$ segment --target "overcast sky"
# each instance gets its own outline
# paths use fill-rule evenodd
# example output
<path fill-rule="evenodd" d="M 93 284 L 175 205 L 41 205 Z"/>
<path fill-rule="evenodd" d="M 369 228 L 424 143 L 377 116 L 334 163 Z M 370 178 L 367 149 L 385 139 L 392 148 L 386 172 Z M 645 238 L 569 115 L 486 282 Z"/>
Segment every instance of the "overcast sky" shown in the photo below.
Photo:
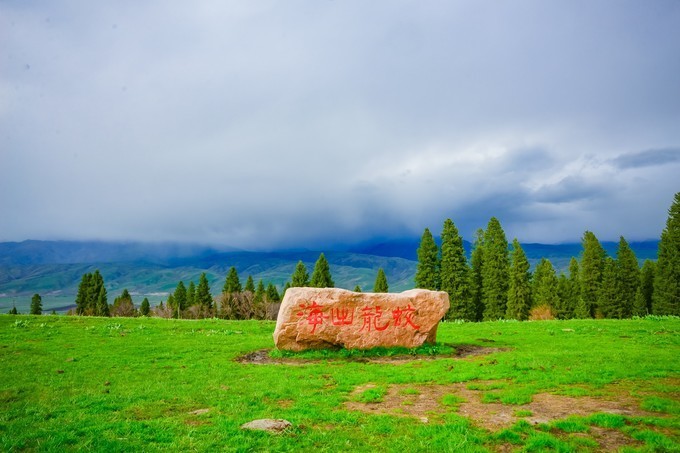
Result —
<path fill-rule="evenodd" d="M 51 2 L 2 0 L 0 4 L 0 241 L 43 239 L 165 240 L 226 245 L 250 249 L 318 245 L 421 234 L 426 226 L 438 235 L 444 220 L 451 217 L 467 240 L 494 215 L 500 220 L 508 237 L 525 242 L 577 242 L 587 228 L 603 240 L 659 238 L 675 191 L 680 191 L 680 2 L 676 0 L 454 1 L 306 0 Z"/>

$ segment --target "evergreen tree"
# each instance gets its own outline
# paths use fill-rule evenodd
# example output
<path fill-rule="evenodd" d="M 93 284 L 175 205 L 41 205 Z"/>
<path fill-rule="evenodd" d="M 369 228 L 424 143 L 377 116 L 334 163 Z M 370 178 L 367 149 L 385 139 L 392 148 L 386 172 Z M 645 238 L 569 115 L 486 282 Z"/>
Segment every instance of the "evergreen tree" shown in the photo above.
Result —
<path fill-rule="evenodd" d="M 447 319 L 462 319 L 470 321 L 475 321 L 476 313 L 471 299 L 469 269 L 463 245 L 463 240 L 452 220 L 446 218 L 443 228 L 441 238 L 440 289 L 449 294 L 450 308 L 447 315 Z"/>
<path fill-rule="evenodd" d="M 187 290 L 187 307 L 190 307 L 196 304 L 196 286 L 193 281 L 190 281 L 189 286 Z"/>
<path fill-rule="evenodd" d="M 260 279 L 257 286 L 254 297 L 254 301 L 256 304 L 260 304 L 264 301 L 264 297 L 266 293 L 264 284 L 262 280 L 263 279 Z"/>
<path fill-rule="evenodd" d="M 187 291 L 183 281 L 180 281 L 177 286 L 174 293 L 175 308 L 181 312 L 187 308 Z"/>
<path fill-rule="evenodd" d="M 658 258 L 656 266 L 652 299 L 652 312 L 657 315 L 680 315 L 680 191 L 674 195 L 674 201 L 670 208 L 665 228 L 662 233 L 658 248 Z"/>
<path fill-rule="evenodd" d="M 269 283 L 267 286 L 266 291 L 267 300 L 271 303 L 279 302 L 281 300 L 280 296 L 276 287 L 273 283 Z"/>
<path fill-rule="evenodd" d="M 198 285 L 196 291 L 196 304 L 200 305 L 209 309 L 213 308 L 212 307 L 212 301 L 213 301 L 208 280 L 205 271 L 200 276 Z"/>
<path fill-rule="evenodd" d="M 334 286 L 334 282 L 331 276 L 329 264 L 325 257 L 324 253 L 321 253 L 316 263 L 311 277 L 310 284 L 311 287 L 322 288 L 328 287 L 333 288 Z"/>
<path fill-rule="evenodd" d="M 598 308 L 597 304 L 603 276 L 604 265 L 606 253 L 596 236 L 591 231 L 585 231 L 582 242 L 583 252 L 580 266 L 581 284 L 581 297 L 588 313 L 590 318 L 596 314 Z"/>
<path fill-rule="evenodd" d="M 79 286 L 76 298 L 76 315 L 85 315 L 88 307 L 88 301 L 90 290 L 92 275 L 93 274 L 87 273 L 82 276 Z"/>
<path fill-rule="evenodd" d="M 439 270 L 438 249 L 433 237 L 429 229 L 425 228 L 417 253 L 418 261 L 415 278 L 415 284 L 416 288 L 435 290 L 439 289 Z"/>
<path fill-rule="evenodd" d="M 527 320 L 529 316 L 529 312 L 531 308 L 531 282 L 530 265 L 526 255 L 516 237 L 513 241 L 513 249 L 511 257 L 511 261 L 507 308 L 506 316 L 508 319 Z"/>
<path fill-rule="evenodd" d="M 40 295 L 36 293 L 32 297 L 30 312 L 31 315 L 41 315 L 42 313 L 42 299 Z"/>
<path fill-rule="evenodd" d="M 549 306 L 554 313 L 560 304 L 558 293 L 558 279 L 554 268 L 551 262 L 547 258 L 542 258 L 536 268 L 533 281 L 533 303 L 535 307 L 542 306 Z"/>
<path fill-rule="evenodd" d="M 557 297 L 558 304 L 555 308 L 555 317 L 559 319 L 570 319 L 573 315 L 573 310 L 569 310 L 569 306 L 571 294 L 571 283 L 568 278 L 563 272 L 558 276 Z"/>
<path fill-rule="evenodd" d="M 99 292 L 97 297 L 96 306 L 96 315 L 106 317 L 110 316 L 108 303 L 107 298 L 107 290 L 103 284 L 99 286 Z"/>
<path fill-rule="evenodd" d="M 244 289 L 244 290 L 248 292 L 255 293 L 255 286 L 254 281 L 252 277 L 252 275 L 249 275 L 246 282 Z"/>
<path fill-rule="evenodd" d="M 570 319 L 575 317 L 576 309 L 581 299 L 581 288 L 579 268 L 579 263 L 576 258 L 572 257 L 569 266 L 568 291 L 563 300 L 564 314 L 564 319 Z"/>
<path fill-rule="evenodd" d="M 598 309 L 598 314 L 607 318 L 619 318 L 617 299 L 620 291 L 618 283 L 616 261 L 610 257 L 606 257 L 602 277 L 597 303 Z"/>
<path fill-rule="evenodd" d="M 640 316 L 645 316 L 652 313 L 652 305 L 655 268 L 656 263 L 650 260 L 645 260 L 645 261 L 640 272 L 640 283 L 636 292 L 636 294 L 633 311 L 633 315 Z"/>
<path fill-rule="evenodd" d="M 304 287 L 309 286 L 309 275 L 306 267 L 302 261 L 299 261 L 296 266 L 295 270 L 292 276 L 292 280 L 291 287 Z"/>
<path fill-rule="evenodd" d="M 484 309 L 482 294 L 482 275 L 484 232 L 482 229 L 477 229 L 471 257 L 471 267 L 469 275 L 470 279 L 470 289 L 472 305 L 475 313 L 475 321 L 482 321 Z"/>
<path fill-rule="evenodd" d="M 142 302 L 140 306 L 140 314 L 143 316 L 148 316 L 150 312 L 150 304 L 148 298 L 145 297 Z"/>
<path fill-rule="evenodd" d="M 376 279 L 374 284 L 373 293 L 385 293 L 389 292 L 387 279 L 383 268 L 379 268 Z"/>
<path fill-rule="evenodd" d="M 13 315 L 17 315 L 19 314 L 17 309 L 15 305 L 14 304 L 12 309 L 8 311 L 8 314 Z"/>
<path fill-rule="evenodd" d="M 637 257 L 624 238 L 621 235 L 617 251 L 616 268 L 617 285 L 618 293 L 615 301 L 617 318 L 628 318 L 632 316 L 634 301 L 640 282 L 640 272 Z"/>
<path fill-rule="evenodd" d="M 356 285 L 353 291 L 356 292 L 362 292 L 362 290 L 360 286 L 358 285 Z"/>
<path fill-rule="evenodd" d="M 242 287 L 238 275 L 236 268 L 233 265 L 229 270 L 228 275 L 227 275 L 223 289 L 223 293 L 238 293 L 242 291 Z"/>
<path fill-rule="evenodd" d="M 491 217 L 484 235 L 482 271 L 482 301 L 485 307 L 483 316 L 484 320 L 495 320 L 504 318 L 506 313 L 509 282 L 509 270 L 508 243 L 504 232 L 498 219 Z"/>

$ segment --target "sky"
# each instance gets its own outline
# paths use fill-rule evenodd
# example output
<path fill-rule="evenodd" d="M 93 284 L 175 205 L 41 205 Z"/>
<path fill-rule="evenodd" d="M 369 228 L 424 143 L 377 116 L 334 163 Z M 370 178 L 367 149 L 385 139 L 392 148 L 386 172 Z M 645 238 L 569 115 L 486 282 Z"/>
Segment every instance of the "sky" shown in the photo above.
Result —
<path fill-rule="evenodd" d="M 659 238 L 675 193 L 680 191 L 680 2 L 674 0 L 441 1 L 437 0 L 313 0 L 52 2 L 1 0 L 0 5 L 0 241 L 77 240 L 170 241 L 221 245 L 254 250 L 287 247 L 309 247 L 420 235 L 426 226 L 438 235 L 446 218 L 452 219 L 466 240 L 496 216 L 510 241 L 553 243 L 578 242 L 586 229 L 602 240 L 642 240 Z"/>

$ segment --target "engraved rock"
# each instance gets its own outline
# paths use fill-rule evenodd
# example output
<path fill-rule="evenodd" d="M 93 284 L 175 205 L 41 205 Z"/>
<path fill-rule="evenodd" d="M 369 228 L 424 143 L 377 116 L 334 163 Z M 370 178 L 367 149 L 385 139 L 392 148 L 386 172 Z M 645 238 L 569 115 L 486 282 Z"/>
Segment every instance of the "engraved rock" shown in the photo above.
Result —
<path fill-rule="evenodd" d="M 334 288 L 304 288 L 294 287 L 287 290 L 279 311 L 274 337 L 275 346 L 279 349 L 297 351 L 312 349 L 343 347 L 350 349 L 368 349 L 376 347 L 401 347 L 415 348 L 426 342 L 435 343 L 438 324 L 449 308 L 449 298 L 446 292 L 416 289 L 398 293 L 360 293 Z"/>

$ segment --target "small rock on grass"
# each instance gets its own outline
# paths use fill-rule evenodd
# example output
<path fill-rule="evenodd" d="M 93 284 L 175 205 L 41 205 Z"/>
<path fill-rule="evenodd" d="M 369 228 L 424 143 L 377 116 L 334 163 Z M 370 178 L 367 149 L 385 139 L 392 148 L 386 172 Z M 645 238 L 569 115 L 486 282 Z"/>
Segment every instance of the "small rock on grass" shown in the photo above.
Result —
<path fill-rule="evenodd" d="M 286 420 L 282 419 L 257 419 L 242 425 L 240 429 L 256 430 L 260 430 L 265 431 L 276 434 L 280 434 L 286 429 L 292 426 L 292 423 Z"/>

